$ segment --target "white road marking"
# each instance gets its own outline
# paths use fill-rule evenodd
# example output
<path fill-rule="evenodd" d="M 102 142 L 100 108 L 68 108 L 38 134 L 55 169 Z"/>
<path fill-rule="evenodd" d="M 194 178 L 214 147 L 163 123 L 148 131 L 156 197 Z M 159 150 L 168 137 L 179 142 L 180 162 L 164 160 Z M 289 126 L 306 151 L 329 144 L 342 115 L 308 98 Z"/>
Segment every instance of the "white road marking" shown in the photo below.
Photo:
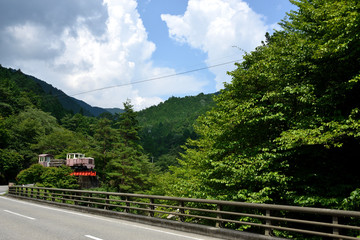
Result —
<path fill-rule="evenodd" d="M 104 239 L 98 238 L 90 235 L 86 235 L 84 236 L 95 240 L 102 240 Z"/>
<path fill-rule="evenodd" d="M 36 219 L 28 216 L 27 216 L 17 213 L 7 210 L 3 210 L 8 213 L 9 213 L 22 217 L 32 220 L 34 220 Z"/>
<path fill-rule="evenodd" d="M 125 223 L 125 221 L 123 220 L 114 220 L 101 217 L 84 214 L 70 211 L 64 210 L 57 208 L 49 207 L 27 202 L 16 200 L 4 197 L 3 199 L 20 203 L 27 205 L 35 206 L 40 208 L 49 209 L 55 211 L 71 214 L 99 220 L 115 223 L 119 224 L 119 223 L 124 225 L 151 231 L 158 232 L 165 234 L 182 237 L 195 240 L 203 240 L 203 239 L 184 235 L 166 231 L 151 228 L 138 225 Z"/>

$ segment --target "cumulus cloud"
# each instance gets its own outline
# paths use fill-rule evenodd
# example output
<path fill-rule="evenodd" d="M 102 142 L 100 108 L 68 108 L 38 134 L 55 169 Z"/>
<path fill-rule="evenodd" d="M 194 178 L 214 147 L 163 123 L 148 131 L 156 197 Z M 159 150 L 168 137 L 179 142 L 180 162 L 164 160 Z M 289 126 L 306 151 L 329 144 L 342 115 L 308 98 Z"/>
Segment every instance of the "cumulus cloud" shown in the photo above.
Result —
<path fill-rule="evenodd" d="M 189 0 L 186 12 L 182 15 L 175 15 L 165 14 L 161 15 L 162 20 L 166 22 L 169 30 L 169 36 L 178 42 L 187 44 L 194 48 L 201 50 L 208 54 L 207 63 L 210 66 L 218 63 L 223 56 L 233 56 L 235 51 L 242 49 L 246 51 L 250 51 L 260 44 L 269 28 L 265 23 L 263 16 L 256 13 L 249 7 L 247 3 L 240 0 Z M 217 89 L 223 88 L 223 82 L 230 82 L 230 77 L 226 75 L 227 71 L 234 69 L 234 66 L 228 66 L 210 69 L 216 75 Z M 244 52 L 238 52 L 239 58 Z"/>
<path fill-rule="evenodd" d="M 0 51 L 5 54 L 0 54 L 0 63 L 15 68 L 21 68 L 23 72 L 33 75 L 92 105 L 103 107 L 122 107 L 122 103 L 131 98 L 136 110 L 159 103 L 164 95 L 188 92 L 190 86 L 194 92 L 200 92 L 205 82 L 190 76 L 179 76 L 167 79 L 160 79 L 156 81 L 133 85 L 134 82 L 153 78 L 157 76 L 163 76 L 175 74 L 174 69 L 153 67 L 151 57 L 156 48 L 155 44 L 148 40 L 147 33 L 137 9 L 137 4 L 135 0 L 75 0 L 64 0 L 55 2 L 46 0 L 23 1 L 13 0 L 4 5 L 4 1 L 0 2 L 0 39 Z M 92 92 L 93 89 L 107 88 L 103 91 Z"/>

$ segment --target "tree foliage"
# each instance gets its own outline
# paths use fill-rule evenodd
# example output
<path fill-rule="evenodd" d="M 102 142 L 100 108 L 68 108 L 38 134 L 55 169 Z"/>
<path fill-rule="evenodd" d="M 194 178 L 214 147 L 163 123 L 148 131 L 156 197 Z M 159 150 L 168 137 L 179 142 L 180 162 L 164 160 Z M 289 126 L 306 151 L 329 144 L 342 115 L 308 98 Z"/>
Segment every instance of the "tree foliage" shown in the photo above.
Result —
<path fill-rule="evenodd" d="M 114 188 L 116 191 L 127 192 L 138 192 L 146 190 L 150 188 L 149 179 L 153 167 L 151 165 L 147 156 L 143 153 L 143 149 L 139 143 L 140 138 L 139 138 L 138 133 L 139 127 L 136 112 L 133 111 L 133 107 L 129 101 L 124 103 L 124 111 L 114 125 L 118 127 L 116 130 L 116 136 L 118 140 L 115 147 L 111 152 L 112 156 L 110 161 L 106 164 L 106 171 L 110 188 Z"/>
<path fill-rule="evenodd" d="M 143 110 L 138 113 L 139 124 L 142 128 L 139 130 L 140 142 L 146 152 L 152 159 L 154 163 L 164 171 L 168 171 L 168 166 L 177 165 L 176 161 L 174 161 L 182 150 L 180 146 L 184 144 L 188 138 L 196 139 L 197 135 L 195 132 L 192 125 L 198 117 L 215 106 L 213 99 L 213 94 L 205 94 L 201 93 L 196 96 L 188 96 L 183 98 L 173 97 L 170 98 L 163 103 Z"/>
<path fill-rule="evenodd" d="M 75 189 L 79 188 L 76 177 L 69 174 L 73 171 L 70 167 L 65 166 L 57 167 L 59 168 L 53 167 L 44 167 L 39 164 L 33 164 L 32 166 L 22 171 L 18 174 L 17 179 L 19 184 L 36 184 L 37 186 L 44 187 L 62 188 L 69 189 Z"/>
<path fill-rule="evenodd" d="M 23 164 L 23 157 L 15 151 L 13 150 L 6 150 L 0 149 L 0 183 L 5 183 L 9 181 L 15 181 L 15 178 L 18 173 L 22 168 Z"/>
<path fill-rule="evenodd" d="M 18 184 L 31 184 L 40 183 L 42 174 L 46 171 L 46 168 L 39 164 L 33 164 L 28 168 L 21 171 L 17 176 L 17 180 Z"/>
<path fill-rule="evenodd" d="M 359 129 L 360 125 L 360 117 L 358 96 L 360 88 L 360 53 L 359 40 L 360 4 L 356 1 L 348 1 L 298 0 L 293 2 L 299 9 L 290 13 L 287 20 L 282 21 L 281 25 L 283 29 L 267 36 L 267 41 L 252 52 L 245 55 L 243 62 L 237 64 L 237 69 L 229 73 L 232 77 L 232 82 L 215 98 L 217 105 L 214 109 L 198 119 L 195 129 L 200 138 L 188 141 L 180 162 L 182 166 L 172 168 L 173 174 L 172 187 L 167 190 L 167 194 L 197 197 L 256 202 L 271 202 L 312 206 L 339 207 L 342 201 L 360 184 L 357 171 L 360 166 L 358 148 L 360 141 Z"/>

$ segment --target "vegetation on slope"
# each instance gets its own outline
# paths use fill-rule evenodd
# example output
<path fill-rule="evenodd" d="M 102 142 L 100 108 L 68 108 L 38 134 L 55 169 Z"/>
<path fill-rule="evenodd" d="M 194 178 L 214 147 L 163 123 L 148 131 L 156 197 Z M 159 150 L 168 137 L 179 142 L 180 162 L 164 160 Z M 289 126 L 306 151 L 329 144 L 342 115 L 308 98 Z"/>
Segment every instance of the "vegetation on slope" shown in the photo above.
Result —
<path fill-rule="evenodd" d="M 341 1 L 307 0 L 291 1 L 300 8 L 295 12 L 291 12 L 288 19 L 282 22 L 283 29 L 267 36 L 266 42 L 244 57 L 244 62 L 237 64 L 237 69 L 230 73 L 232 80 L 213 102 L 210 95 L 183 98 L 171 98 L 158 106 L 136 113 L 129 102 L 124 104 L 125 112 L 121 114 L 103 114 L 100 118 L 86 117 L 80 114 L 67 115 L 65 110 L 59 109 L 64 114 L 55 117 L 45 111 L 51 112 L 59 106 L 54 99 L 54 106 L 46 106 L 41 97 L 43 93 L 25 90 L 16 83 L 22 78 L 21 72 L 1 73 L 0 92 L 0 181 L 13 180 L 18 172 L 36 162 L 38 153 L 49 153 L 62 158 L 66 152 L 82 152 L 96 159 L 96 169 L 106 189 L 129 192 L 148 192 L 158 194 L 253 202 L 325 207 L 360 210 L 360 179 L 358 175 L 360 154 L 358 150 L 360 143 L 360 109 L 358 97 L 360 90 L 360 37 L 359 33 L 360 5 L 354 0 Z M 157 172 L 151 161 L 151 156 L 164 171 L 168 165 L 173 165 L 180 154 L 179 166 L 171 166 L 168 172 Z M 192 137 L 186 143 L 183 153 L 179 147 L 187 137 Z M 193 123 L 198 115 L 202 115 L 196 122 L 193 128 Z"/>
<path fill-rule="evenodd" d="M 185 144 L 186 140 L 189 138 L 195 139 L 198 135 L 194 132 L 193 125 L 196 119 L 216 105 L 213 99 L 214 94 L 204 94 L 202 93 L 196 96 L 189 96 L 182 98 L 172 97 L 163 103 L 146 109 L 139 112 L 138 115 L 139 122 L 141 129 L 139 133 L 141 138 L 141 144 L 146 152 L 151 157 L 153 162 L 163 170 L 167 170 L 168 166 L 177 165 L 177 159 L 182 151 L 181 146 Z"/>
<path fill-rule="evenodd" d="M 173 174 L 166 174 L 160 178 L 158 188 L 154 188 L 154 192 L 169 195 L 266 203 L 279 203 L 295 205 L 340 208 L 359 210 L 360 179 L 358 174 L 360 154 L 358 150 L 360 143 L 360 102 L 358 97 L 360 92 L 360 4 L 356 1 L 346 1 L 301 0 L 292 2 L 299 7 L 298 11 L 290 13 L 288 20 L 282 21 L 283 30 L 275 32 L 272 36 L 268 35 L 265 43 L 246 55 L 243 62 L 237 65 L 237 69 L 230 73 L 232 81 L 216 98 L 217 107 L 198 119 L 195 129 L 200 138 L 188 141 L 180 162 L 181 166 L 171 168 Z"/>
<path fill-rule="evenodd" d="M 0 185 L 17 180 L 21 183 L 39 183 L 44 186 L 77 188 L 72 176 L 64 177 L 71 169 L 66 168 L 52 169 L 44 169 L 36 165 L 38 154 L 43 153 L 51 154 L 58 158 L 65 158 L 67 152 L 81 152 L 95 157 L 98 174 L 105 189 L 121 191 L 140 192 L 150 188 L 148 179 L 154 170 L 148 158 L 143 151 L 139 143 L 139 137 L 137 136 L 138 126 L 136 115 L 129 102 L 124 104 L 125 109 L 123 114 L 117 115 L 110 120 L 84 116 L 78 113 L 74 115 L 69 114 L 56 99 L 44 93 L 35 81 L 19 71 L 8 69 L 0 68 L 0 141 L 1 145 L 0 154 Z M 58 115 L 54 117 L 51 111 L 56 111 Z M 65 178 L 58 179 L 60 175 Z"/>

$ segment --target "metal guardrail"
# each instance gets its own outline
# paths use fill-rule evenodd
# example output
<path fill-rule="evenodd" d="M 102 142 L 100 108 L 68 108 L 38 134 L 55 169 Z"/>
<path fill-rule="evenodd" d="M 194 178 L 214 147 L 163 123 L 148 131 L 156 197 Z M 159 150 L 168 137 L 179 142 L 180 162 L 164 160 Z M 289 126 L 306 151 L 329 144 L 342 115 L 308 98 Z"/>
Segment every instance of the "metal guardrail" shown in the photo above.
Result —
<path fill-rule="evenodd" d="M 245 229 L 250 226 L 253 232 L 263 234 L 270 236 L 276 231 L 277 235 L 282 233 L 303 234 L 298 236 L 305 238 L 312 236 L 316 236 L 337 239 L 350 239 L 357 240 L 356 236 L 360 236 L 360 212 L 329 209 L 290 206 L 284 205 L 261 204 L 238 202 L 172 197 L 136 194 L 90 191 L 34 187 L 10 186 L 8 194 L 27 198 L 38 199 L 66 204 L 77 205 L 93 208 L 98 208 L 135 214 L 145 215 L 156 218 L 170 218 L 183 222 L 187 222 L 208 225 L 212 225 L 221 228 Z"/>

